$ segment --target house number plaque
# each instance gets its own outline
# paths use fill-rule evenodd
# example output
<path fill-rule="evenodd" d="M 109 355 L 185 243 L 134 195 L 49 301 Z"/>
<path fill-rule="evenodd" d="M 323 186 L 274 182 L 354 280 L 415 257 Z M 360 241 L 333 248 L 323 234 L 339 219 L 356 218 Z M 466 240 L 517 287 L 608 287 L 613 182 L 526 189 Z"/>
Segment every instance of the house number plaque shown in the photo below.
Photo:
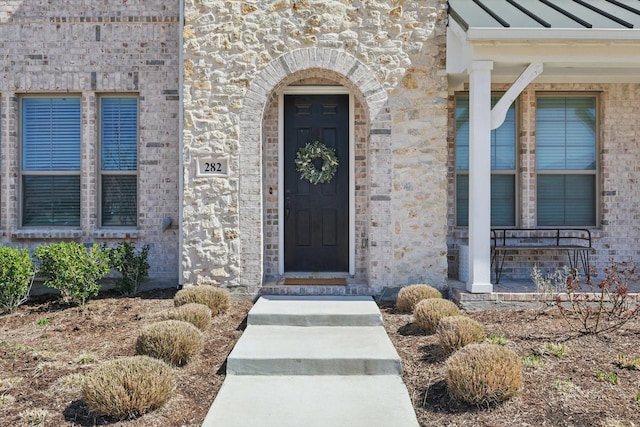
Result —
<path fill-rule="evenodd" d="M 228 167 L 229 161 L 228 157 L 208 156 L 209 157 L 199 158 L 196 160 L 197 164 L 197 169 L 196 176 L 201 177 L 215 176 L 224 177 L 228 176 Z"/>

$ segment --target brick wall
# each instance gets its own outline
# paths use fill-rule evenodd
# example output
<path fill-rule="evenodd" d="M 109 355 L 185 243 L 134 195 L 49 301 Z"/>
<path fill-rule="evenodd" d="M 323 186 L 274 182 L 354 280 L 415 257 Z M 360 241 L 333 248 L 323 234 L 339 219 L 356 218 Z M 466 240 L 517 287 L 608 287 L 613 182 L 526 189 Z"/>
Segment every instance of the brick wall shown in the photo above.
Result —
<path fill-rule="evenodd" d="M 0 7 L 0 79 L 1 136 L 0 191 L 0 244 L 32 247 L 62 239 L 70 239 L 86 243 L 113 243 L 129 240 L 150 245 L 150 283 L 156 285 L 176 286 L 178 282 L 178 220 L 179 136 L 178 127 L 179 99 L 179 12 L 178 3 L 148 0 L 134 0 L 111 2 L 91 2 L 71 0 L 56 0 L 55 2 L 39 1 L 4 2 Z M 20 140 L 19 121 L 20 97 L 27 94 L 67 94 L 81 97 L 82 128 L 81 199 L 81 226 L 75 230 L 20 229 Z M 100 229 L 97 223 L 98 211 L 98 97 L 102 94 L 125 94 L 138 94 L 139 102 L 138 208 L 138 227 L 134 229 Z M 164 232 L 161 227 L 163 219 L 168 216 L 174 219 L 174 225 Z"/>
<path fill-rule="evenodd" d="M 535 101 L 537 92 L 592 93 L 598 97 L 598 196 L 597 214 L 598 226 L 591 228 L 596 251 L 590 260 L 600 273 L 612 258 L 618 261 L 633 259 L 640 262 L 640 222 L 637 208 L 640 204 L 640 189 L 637 184 L 639 168 L 637 160 L 640 156 L 638 121 L 640 116 L 640 84 L 531 84 L 520 96 L 516 102 L 518 111 L 517 148 L 519 168 L 518 179 L 519 200 L 517 206 L 517 220 L 520 227 L 536 227 Z M 458 245 L 466 242 L 467 234 L 465 228 L 455 226 L 455 205 L 454 168 L 455 155 L 454 100 L 453 95 L 449 101 L 449 152 L 448 173 L 449 177 L 448 194 L 449 253 L 450 277 L 458 277 Z M 567 255 L 560 252 L 542 251 L 508 254 L 504 272 L 504 278 L 529 279 L 532 266 L 536 263 L 546 272 L 567 263 Z M 506 90 L 505 86 L 496 85 L 493 89 L 497 91 Z"/>

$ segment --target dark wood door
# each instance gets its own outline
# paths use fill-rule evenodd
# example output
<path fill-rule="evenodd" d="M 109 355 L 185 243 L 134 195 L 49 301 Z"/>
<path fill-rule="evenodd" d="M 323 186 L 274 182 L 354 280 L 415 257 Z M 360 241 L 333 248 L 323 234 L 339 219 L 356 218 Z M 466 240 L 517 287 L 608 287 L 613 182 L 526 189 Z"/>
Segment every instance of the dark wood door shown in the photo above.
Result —
<path fill-rule="evenodd" d="M 286 95 L 284 101 L 284 158 L 285 204 L 284 208 L 285 258 L 285 271 L 314 272 L 319 271 L 348 272 L 349 267 L 349 109 L 348 95 Z M 295 160 L 298 150 L 306 144 L 317 140 L 336 150 L 339 166 L 331 182 L 313 185 L 296 171 Z M 322 163 L 318 158 L 316 167 L 320 167 Z"/>

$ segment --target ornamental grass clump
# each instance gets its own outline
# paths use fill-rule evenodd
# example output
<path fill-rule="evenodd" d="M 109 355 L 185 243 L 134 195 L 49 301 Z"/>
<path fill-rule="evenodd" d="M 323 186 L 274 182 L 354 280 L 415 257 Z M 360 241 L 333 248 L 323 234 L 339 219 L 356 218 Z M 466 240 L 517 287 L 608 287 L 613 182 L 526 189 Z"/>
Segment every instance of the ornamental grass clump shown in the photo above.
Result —
<path fill-rule="evenodd" d="M 190 303 L 194 303 L 203 304 L 209 307 L 213 316 L 225 312 L 229 307 L 229 292 L 225 289 L 208 285 L 202 285 L 198 286 L 192 286 L 178 291 L 174 297 L 174 305 L 177 307 Z"/>
<path fill-rule="evenodd" d="M 159 359 L 176 366 L 181 366 L 187 363 L 191 358 L 202 350 L 204 342 L 204 338 L 202 332 L 196 327 L 190 323 L 177 320 L 168 320 L 154 323 L 144 328 L 140 333 L 137 339 L 136 346 L 136 353 L 140 355 L 145 355 Z"/>
<path fill-rule="evenodd" d="M 439 322 L 436 331 L 440 347 L 445 354 L 450 354 L 465 346 L 470 344 L 482 342 L 485 337 L 485 333 L 484 326 L 480 323 L 468 317 L 461 315 L 443 317 Z"/>
<path fill-rule="evenodd" d="M 82 382 L 82 397 L 91 410 L 102 415 L 123 419 L 133 418 L 161 407 L 172 395 L 176 386 L 175 374 L 172 368 L 164 362 L 147 356 L 134 356 L 107 361 L 85 375 Z"/>
<path fill-rule="evenodd" d="M 416 305 L 414 311 L 414 319 L 416 324 L 421 330 L 432 333 L 435 331 L 441 319 L 450 316 L 455 316 L 460 314 L 459 308 L 452 302 L 448 300 L 439 298 L 430 298 L 419 301 Z"/>
<path fill-rule="evenodd" d="M 445 363 L 445 379 L 448 390 L 452 395 L 460 400 L 473 405 L 482 406 L 492 405 L 503 402 L 516 395 L 523 383 L 523 370 L 521 358 L 513 351 L 505 347 L 493 344 L 481 343 L 468 345 L 455 352 Z"/>
<path fill-rule="evenodd" d="M 429 298 L 443 298 L 439 290 L 427 284 L 415 284 L 413 285 L 407 286 L 400 289 L 395 306 L 398 311 L 407 312 L 412 312 L 419 301 Z"/>
<path fill-rule="evenodd" d="M 167 315 L 168 319 L 187 322 L 192 324 L 201 330 L 205 330 L 210 325 L 212 317 L 211 311 L 206 305 L 195 303 L 188 303 L 181 306 L 174 310 L 171 310 Z"/>

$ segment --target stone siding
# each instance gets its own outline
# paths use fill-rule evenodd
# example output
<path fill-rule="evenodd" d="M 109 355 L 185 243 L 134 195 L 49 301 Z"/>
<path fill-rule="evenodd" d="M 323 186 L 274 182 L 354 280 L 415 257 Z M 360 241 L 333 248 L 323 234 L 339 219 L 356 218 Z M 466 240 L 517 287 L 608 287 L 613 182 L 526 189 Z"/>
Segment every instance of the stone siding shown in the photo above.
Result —
<path fill-rule="evenodd" d="M 373 294 L 386 286 L 426 281 L 442 287 L 446 279 L 446 233 L 447 83 L 444 67 L 446 1 L 438 0 L 407 2 L 292 1 L 288 0 L 247 2 L 185 1 L 184 56 L 184 219 L 183 280 L 185 284 L 213 283 L 247 293 L 257 293 L 265 277 L 273 275 L 277 260 L 276 193 L 269 194 L 277 163 L 272 149 L 277 133 L 277 98 L 287 85 L 323 78 L 349 89 L 357 102 L 356 153 L 356 278 L 366 282 Z M 229 156 L 229 177 L 196 178 L 196 159 L 212 156 Z M 225 236 L 225 230 L 233 231 L 231 240 Z"/>
<path fill-rule="evenodd" d="M 640 156 L 638 121 L 640 113 L 640 85 L 636 84 L 533 84 L 524 90 L 517 101 L 518 120 L 517 124 L 518 184 L 517 225 L 526 228 L 536 226 L 535 101 L 537 92 L 594 93 L 598 100 L 598 185 L 597 216 L 598 226 L 591 228 L 595 252 L 590 258 L 602 278 L 603 268 L 613 259 L 620 261 L 632 259 L 640 262 L 639 227 L 637 208 L 640 204 L 640 188 L 637 184 L 637 178 L 640 168 L 637 161 Z M 454 173 L 455 145 L 454 96 L 450 100 L 449 145 L 449 220 L 450 276 L 458 278 L 458 244 L 466 244 L 467 228 L 455 227 L 455 177 Z M 560 251 L 528 251 L 508 254 L 504 270 L 504 279 L 530 279 L 531 268 L 536 264 L 546 273 L 567 263 L 567 255 Z M 492 88 L 497 91 L 505 90 L 507 86 L 497 85 Z"/>
<path fill-rule="evenodd" d="M 130 0 L 122 2 L 80 2 L 73 0 L 58 0 L 50 2 L 28 0 L 4 2 L 0 7 L 0 103 L 1 112 L 0 215 L 0 244 L 31 248 L 65 238 L 85 243 L 116 243 L 124 240 L 151 245 L 149 286 L 178 286 L 178 277 L 179 159 L 179 6 L 165 1 L 149 0 Z M 67 94 L 81 97 L 82 133 L 81 172 L 81 225 L 77 230 L 55 229 L 21 229 L 19 220 L 20 178 L 20 97 L 26 94 L 60 95 Z M 98 97 L 102 94 L 137 94 L 139 101 L 138 228 L 100 229 L 97 223 L 98 213 Z M 164 232 L 161 223 L 165 217 L 172 217 L 174 225 Z"/>

